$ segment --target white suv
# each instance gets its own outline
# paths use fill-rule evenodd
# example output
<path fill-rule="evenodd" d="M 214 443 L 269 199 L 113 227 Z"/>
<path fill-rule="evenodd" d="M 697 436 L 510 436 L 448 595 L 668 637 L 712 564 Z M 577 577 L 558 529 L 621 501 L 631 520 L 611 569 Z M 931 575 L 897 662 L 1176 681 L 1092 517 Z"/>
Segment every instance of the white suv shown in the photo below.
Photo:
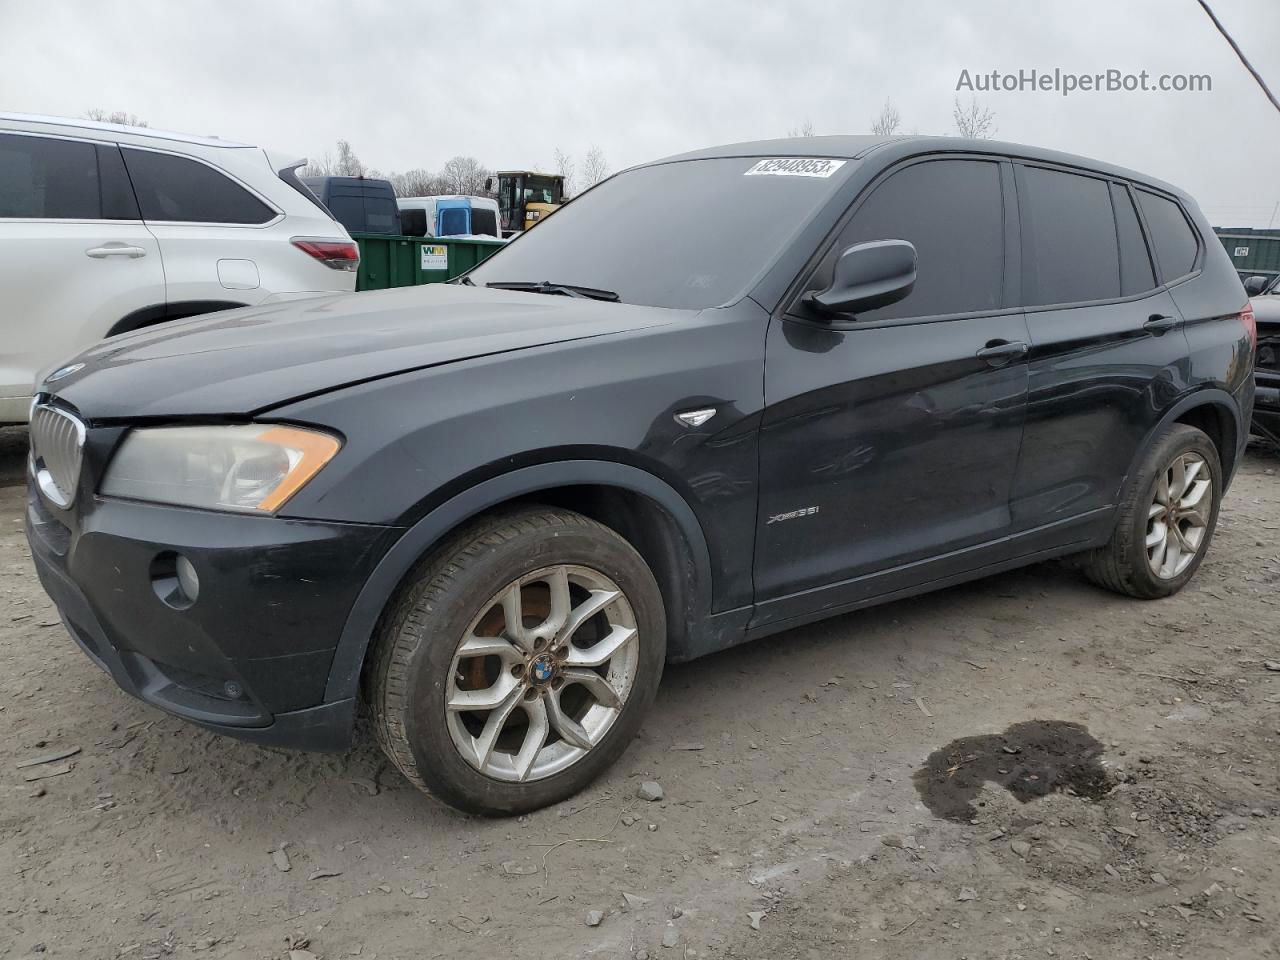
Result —
<path fill-rule="evenodd" d="M 295 297 L 354 290 L 359 254 L 351 238 L 299 181 L 295 172 L 306 160 L 233 142 L 96 122 L 0 113 L 0 387 L 0 423 L 25 422 L 37 377 L 98 339 L 168 320 Z"/>

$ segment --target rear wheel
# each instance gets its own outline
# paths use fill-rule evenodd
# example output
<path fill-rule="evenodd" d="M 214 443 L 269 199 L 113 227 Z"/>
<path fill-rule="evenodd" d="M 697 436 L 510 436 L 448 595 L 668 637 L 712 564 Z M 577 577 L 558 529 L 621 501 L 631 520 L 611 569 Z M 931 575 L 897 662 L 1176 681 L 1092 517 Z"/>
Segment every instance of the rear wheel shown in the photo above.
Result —
<path fill-rule="evenodd" d="M 1206 433 L 1185 424 L 1174 424 L 1158 436 L 1125 491 L 1116 529 L 1107 545 L 1092 552 L 1084 568 L 1091 580 L 1116 592 L 1143 599 L 1152 599 L 1175 594 L 1191 579 L 1205 555 L 1216 525 L 1222 491 L 1222 477 L 1218 451 Z"/>
<path fill-rule="evenodd" d="M 581 790 L 620 755 L 635 733 L 656 692 L 665 656 L 665 616 L 656 581 L 638 553 L 611 529 L 570 511 L 535 508 L 485 519 L 459 533 L 420 569 L 387 614 L 378 634 L 366 690 L 380 744 L 413 783 L 466 811 L 494 815 L 519 813 L 557 802 Z"/>

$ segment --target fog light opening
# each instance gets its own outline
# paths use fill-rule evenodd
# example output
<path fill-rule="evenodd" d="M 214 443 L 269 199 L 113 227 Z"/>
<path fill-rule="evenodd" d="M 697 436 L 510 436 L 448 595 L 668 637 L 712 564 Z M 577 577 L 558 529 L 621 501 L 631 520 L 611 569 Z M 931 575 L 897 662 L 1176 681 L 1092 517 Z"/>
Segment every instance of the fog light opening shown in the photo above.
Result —
<path fill-rule="evenodd" d="M 179 610 L 187 609 L 195 603 L 199 595 L 199 577 L 190 561 L 182 555 L 172 551 L 166 551 L 156 555 L 150 566 L 150 577 L 153 590 L 158 598 L 169 607 Z"/>

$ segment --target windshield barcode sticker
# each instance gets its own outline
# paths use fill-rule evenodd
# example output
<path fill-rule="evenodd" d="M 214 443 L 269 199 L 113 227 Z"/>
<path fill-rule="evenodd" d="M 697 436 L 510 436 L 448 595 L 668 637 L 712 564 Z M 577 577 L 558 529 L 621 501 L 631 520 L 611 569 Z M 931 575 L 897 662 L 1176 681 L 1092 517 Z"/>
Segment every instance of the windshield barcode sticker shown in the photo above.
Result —
<path fill-rule="evenodd" d="M 828 178 L 845 164 L 846 160 L 793 157 L 791 158 L 776 158 L 761 160 L 745 172 L 745 176 L 760 175 L 787 176 L 796 176 L 820 178 Z"/>

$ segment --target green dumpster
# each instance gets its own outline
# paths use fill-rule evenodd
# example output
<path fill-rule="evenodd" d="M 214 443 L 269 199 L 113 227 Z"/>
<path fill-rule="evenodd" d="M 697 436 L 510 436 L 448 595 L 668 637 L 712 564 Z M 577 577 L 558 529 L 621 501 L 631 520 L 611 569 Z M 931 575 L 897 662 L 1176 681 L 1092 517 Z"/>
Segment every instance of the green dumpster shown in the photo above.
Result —
<path fill-rule="evenodd" d="M 411 237 L 356 233 L 351 235 L 359 247 L 361 259 L 357 274 L 356 291 L 363 291 L 444 282 L 462 274 L 504 245 L 502 241 L 454 238 Z"/>
<path fill-rule="evenodd" d="M 1245 277 L 1252 275 L 1274 275 L 1280 272 L 1280 230 L 1249 228 L 1215 228 L 1218 238 L 1225 248 L 1240 276 Z"/>

